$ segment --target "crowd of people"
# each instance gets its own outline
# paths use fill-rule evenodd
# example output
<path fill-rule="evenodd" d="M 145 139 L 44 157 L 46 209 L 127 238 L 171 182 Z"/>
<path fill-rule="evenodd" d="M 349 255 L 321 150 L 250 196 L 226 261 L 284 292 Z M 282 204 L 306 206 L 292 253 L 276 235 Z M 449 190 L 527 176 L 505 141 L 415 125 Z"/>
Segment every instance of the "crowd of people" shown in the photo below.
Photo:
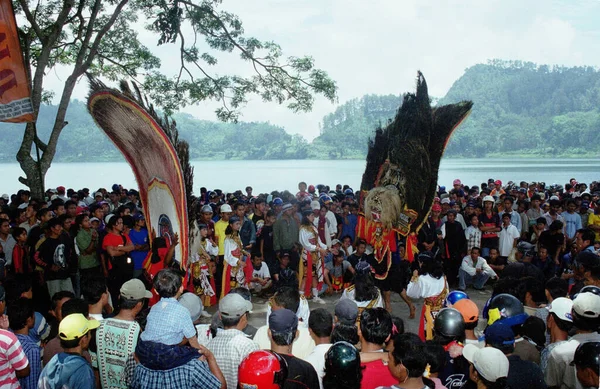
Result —
<path fill-rule="evenodd" d="M 190 206 L 201 243 L 189 259 L 177 258 L 178 234 L 148 229 L 138 191 L 115 184 L 108 190 L 51 188 L 39 199 L 24 190 L 0 197 L 0 388 L 322 388 L 598 388 L 600 359 L 600 183 L 582 184 L 573 179 L 563 186 L 532 182 L 510 183 L 493 180 L 469 187 L 457 179 L 450 188 L 439 187 L 430 213 L 416 235 L 396 235 L 387 252 L 358 233 L 361 194 L 348 187 L 298 184 L 298 192 L 280 191 L 255 195 L 251 187 L 229 193 L 203 188 Z M 265 324 L 257 329 L 249 323 L 255 301 L 266 300 L 267 312 Z M 398 293 L 410 309 L 408 317 L 393 315 L 391 293 Z M 415 300 L 422 300 L 418 333 L 405 332 L 404 320 L 416 317 Z M 486 306 L 478 306 L 469 294 L 487 298 Z"/>

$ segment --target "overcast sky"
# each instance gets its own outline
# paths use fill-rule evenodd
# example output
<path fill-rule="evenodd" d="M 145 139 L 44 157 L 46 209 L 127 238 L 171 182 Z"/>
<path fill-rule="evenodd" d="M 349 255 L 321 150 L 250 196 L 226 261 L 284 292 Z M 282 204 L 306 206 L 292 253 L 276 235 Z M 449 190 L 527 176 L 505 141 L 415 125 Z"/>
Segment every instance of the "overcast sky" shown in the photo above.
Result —
<path fill-rule="evenodd" d="M 413 90 L 417 69 L 425 73 L 431 96 L 442 97 L 468 67 L 494 58 L 530 61 L 547 64 L 600 66 L 600 0 L 466 0 L 462 1 L 392 0 L 381 1 L 319 0 L 223 0 L 222 9 L 235 13 L 242 19 L 247 35 L 280 43 L 286 56 L 312 55 L 318 67 L 327 71 L 339 86 L 339 104 L 365 94 L 398 94 Z M 311 113 L 295 114 L 280 106 L 263 102 L 256 98 L 245 107 L 241 121 L 266 121 L 284 127 L 289 133 L 299 133 L 309 140 L 319 135 L 318 125 L 324 115 L 335 110 L 336 105 L 318 98 Z M 176 45 L 156 47 L 156 36 L 140 28 L 140 39 L 161 58 L 163 70 L 168 73 L 178 68 L 178 50 Z M 236 57 L 224 55 L 214 69 L 216 73 L 249 75 L 252 69 Z M 187 108 L 183 110 L 201 119 L 215 120 L 213 102 Z M 49 74 L 45 87 L 56 90 L 67 78 L 59 69 Z M 87 92 L 87 82 L 80 82 L 73 97 L 83 99 Z"/>

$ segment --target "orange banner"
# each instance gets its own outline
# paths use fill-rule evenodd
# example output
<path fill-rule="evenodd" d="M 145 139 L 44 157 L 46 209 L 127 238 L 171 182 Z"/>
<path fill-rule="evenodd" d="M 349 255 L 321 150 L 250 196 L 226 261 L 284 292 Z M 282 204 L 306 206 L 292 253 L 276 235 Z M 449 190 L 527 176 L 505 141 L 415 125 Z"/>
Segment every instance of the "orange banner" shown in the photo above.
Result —
<path fill-rule="evenodd" d="M 0 121 L 17 123 L 34 121 L 33 109 L 30 97 L 29 82 L 28 84 L 18 37 L 16 22 L 11 2 L 11 0 L 0 0 Z"/>

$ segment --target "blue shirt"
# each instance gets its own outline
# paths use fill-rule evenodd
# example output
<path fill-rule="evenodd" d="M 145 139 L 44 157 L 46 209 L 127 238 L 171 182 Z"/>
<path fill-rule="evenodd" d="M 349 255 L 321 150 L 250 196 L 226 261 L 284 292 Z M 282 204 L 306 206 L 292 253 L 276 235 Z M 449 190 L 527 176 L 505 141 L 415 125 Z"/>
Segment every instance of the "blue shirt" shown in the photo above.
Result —
<path fill-rule="evenodd" d="M 202 389 L 220 389 L 221 383 L 210 371 L 205 363 L 197 359 L 194 359 L 184 365 L 168 370 L 152 370 L 147 368 L 140 364 L 136 366 L 130 388 L 135 389 L 160 389 L 171 388 Z"/>
<path fill-rule="evenodd" d="M 571 214 L 567 212 L 564 212 L 560 215 L 563 217 L 565 225 L 564 230 L 568 239 L 573 239 L 575 236 L 577 230 L 583 228 L 582 225 L 581 216 L 576 213 Z"/>
<path fill-rule="evenodd" d="M 56 389 L 60 388 L 79 389 L 95 389 L 95 377 L 91 367 L 84 357 L 79 355 L 62 352 L 53 357 L 50 361 L 44 368 L 39 379 L 38 384 L 38 389 Z"/>
<path fill-rule="evenodd" d="M 29 335 L 16 334 L 15 335 L 21 344 L 23 351 L 29 360 L 30 372 L 29 376 L 19 379 L 19 383 L 22 389 L 33 389 L 37 388 L 38 380 L 42 370 L 41 363 L 40 347 L 37 344 Z"/>
<path fill-rule="evenodd" d="M 148 243 L 148 230 L 145 228 L 141 228 L 139 232 L 132 228 L 129 233 L 129 237 L 134 245 L 144 245 Z M 148 254 L 148 250 L 134 250 L 129 254 L 134 263 L 134 269 L 139 270 L 143 268 L 143 263 Z"/>
<path fill-rule="evenodd" d="M 341 236 L 350 236 L 352 240 L 353 243 L 355 239 L 355 234 L 357 223 L 357 216 L 353 214 L 350 214 L 343 218 L 344 222 L 342 228 L 342 232 Z M 346 225 L 346 219 L 348 223 Z"/>
<path fill-rule="evenodd" d="M 183 306 L 174 298 L 162 298 L 159 302 L 152 307 L 147 317 L 147 323 L 144 331 L 140 338 L 145 341 L 152 341 L 168 345 L 175 345 L 180 343 L 185 338 L 189 339 L 196 336 L 196 330 L 190 316 L 189 310 Z"/>

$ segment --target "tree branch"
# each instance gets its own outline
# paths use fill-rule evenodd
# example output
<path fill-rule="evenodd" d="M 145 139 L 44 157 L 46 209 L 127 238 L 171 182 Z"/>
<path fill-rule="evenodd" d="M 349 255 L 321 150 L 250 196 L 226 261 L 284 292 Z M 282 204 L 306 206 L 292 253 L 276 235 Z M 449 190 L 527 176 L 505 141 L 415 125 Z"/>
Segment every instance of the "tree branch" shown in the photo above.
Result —
<path fill-rule="evenodd" d="M 31 12 L 27 3 L 27 0 L 18 0 L 24 12 L 26 17 L 32 28 L 35 32 L 39 40 L 43 42 L 43 34 L 41 29 L 36 20 L 34 15 Z"/>

